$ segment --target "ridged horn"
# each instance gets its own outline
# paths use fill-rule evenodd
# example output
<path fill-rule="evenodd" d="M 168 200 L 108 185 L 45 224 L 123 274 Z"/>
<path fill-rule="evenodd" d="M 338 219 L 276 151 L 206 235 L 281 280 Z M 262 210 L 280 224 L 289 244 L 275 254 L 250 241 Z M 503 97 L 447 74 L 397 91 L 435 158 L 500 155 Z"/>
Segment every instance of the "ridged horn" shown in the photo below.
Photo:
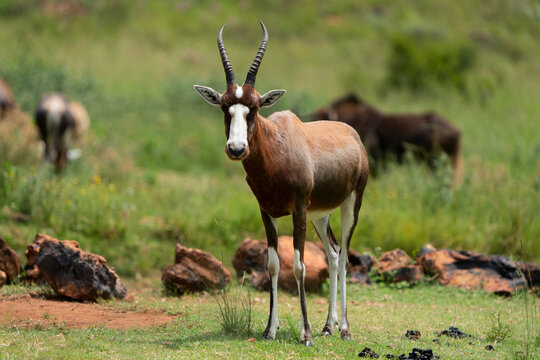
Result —
<path fill-rule="evenodd" d="M 225 26 L 226 25 L 223 25 L 218 35 L 217 41 L 222 61 L 226 76 L 227 86 L 228 86 L 232 85 L 236 83 L 235 78 L 234 72 L 228 57 L 222 38 L 222 33 Z"/>
<path fill-rule="evenodd" d="M 254 87 L 257 73 L 259 67 L 265 52 L 268 41 L 268 34 L 264 24 L 260 21 L 263 31 L 263 39 L 260 46 L 259 50 L 249 70 L 246 79 L 245 84 Z"/>

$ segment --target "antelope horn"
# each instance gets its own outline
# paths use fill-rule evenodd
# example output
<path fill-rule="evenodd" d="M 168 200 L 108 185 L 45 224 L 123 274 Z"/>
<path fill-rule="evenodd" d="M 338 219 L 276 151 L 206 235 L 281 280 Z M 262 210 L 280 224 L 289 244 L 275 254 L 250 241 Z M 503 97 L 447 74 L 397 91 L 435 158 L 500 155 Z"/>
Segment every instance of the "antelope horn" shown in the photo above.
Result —
<path fill-rule="evenodd" d="M 219 33 L 217 40 L 218 46 L 220 53 L 222 61 L 226 76 L 227 86 L 228 86 L 232 85 L 236 83 L 233 69 L 229 60 L 228 57 L 222 38 L 222 33 L 225 26 L 226 25 L 223 25 Z"/>
<path fill-rule="evenodd" d="M 246 79 L 245 84 L 254 87 L 257 73 L 259 67 L 265 52 L 268 41 L 268 34 L 264 24 L 260 21 L 263 31 L 263 39 L 260 46 L 259 50 L 249 70 Z"/>

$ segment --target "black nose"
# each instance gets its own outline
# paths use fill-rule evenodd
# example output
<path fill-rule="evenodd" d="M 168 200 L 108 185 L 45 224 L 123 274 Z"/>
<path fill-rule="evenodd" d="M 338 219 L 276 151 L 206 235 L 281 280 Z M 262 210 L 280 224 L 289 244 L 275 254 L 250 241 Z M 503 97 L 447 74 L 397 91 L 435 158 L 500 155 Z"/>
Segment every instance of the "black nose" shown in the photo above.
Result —
<path fill-rule="evenodd" d="M 241 155 L 245 152 L 245 147 L 243 146 L 237 148 L 230 145 L 228 145 L 228 152 L 232 155 L 236 157 L 238 157 Z"/>

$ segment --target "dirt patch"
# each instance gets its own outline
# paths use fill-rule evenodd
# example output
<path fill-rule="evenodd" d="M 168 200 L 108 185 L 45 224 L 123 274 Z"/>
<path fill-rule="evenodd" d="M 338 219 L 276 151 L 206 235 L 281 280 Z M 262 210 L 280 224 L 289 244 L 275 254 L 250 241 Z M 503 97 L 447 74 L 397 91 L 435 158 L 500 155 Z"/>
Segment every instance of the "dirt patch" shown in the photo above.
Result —
<path fill-rule="evenodd" d="M 141 328 L 165 324 L 174 320 L 177 316 L 167 315 L 162 313 L 148 312 L 118 311 L 99 304 L 75 302 L 34 298 L 28 295 L 20 297 L 0 298 L 0 325 L 34 326 L 38 324 L 45 326 L 59 325 L 74 328 L 82 328 L 100 326 L 112 329 L 120 329 Z"/>

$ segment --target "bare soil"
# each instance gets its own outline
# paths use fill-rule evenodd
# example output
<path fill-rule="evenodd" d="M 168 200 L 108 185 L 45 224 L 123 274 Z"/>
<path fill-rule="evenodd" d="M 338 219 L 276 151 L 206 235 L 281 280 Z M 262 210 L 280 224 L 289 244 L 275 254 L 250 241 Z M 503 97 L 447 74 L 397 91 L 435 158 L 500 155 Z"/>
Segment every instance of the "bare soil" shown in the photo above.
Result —
<path fill-rule="evenodd" d="M 0 325 L 14 325 L 28 327 L 39 325 L 46 326 L 58 325 L 73 328 L 82 328 L 100 326 L 113 329 L 119 329 L 142 328 L 160 325 L 173 321 L 176 316 L 155 312 L 142 312 L 114 310 L 103 305 L 94 303 L 84 303 L 54 299 L 35 298 L 29 295 L 13 297 L 0 297 Z"/>

